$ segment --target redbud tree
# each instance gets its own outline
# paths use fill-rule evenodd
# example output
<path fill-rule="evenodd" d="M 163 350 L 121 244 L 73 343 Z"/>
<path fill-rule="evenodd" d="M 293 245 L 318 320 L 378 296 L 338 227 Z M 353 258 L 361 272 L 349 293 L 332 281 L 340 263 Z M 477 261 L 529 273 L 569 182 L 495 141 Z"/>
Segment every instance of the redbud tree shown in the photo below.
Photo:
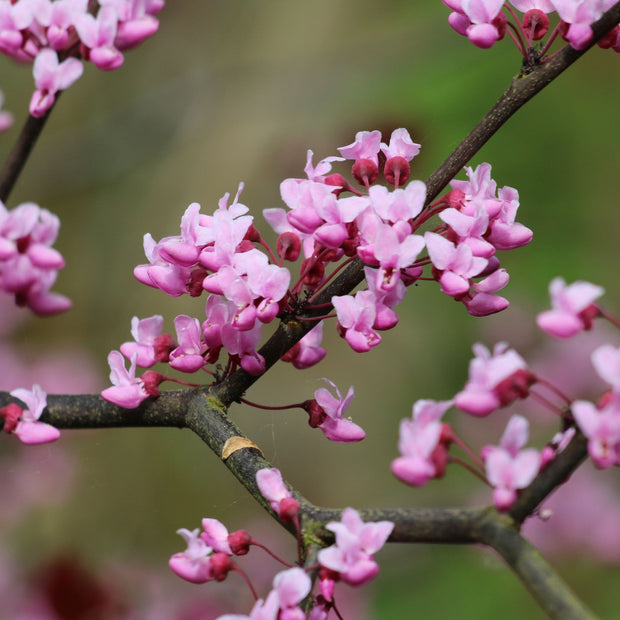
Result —
<path fill-rule="evenodd" d="M 104 82 L 133 62 L 165 32 L 168 9 L 161 0 L 0 2 L 0 51 L 17 62 L 32 65 L 33 93 L 23 99 L 29 113 L 0 173 L 0 288 L 23 311 L 46 317 L 72 313 L 71 305 L 87 304 L 92 328 L 102 331 L 105 316 L 122 326 L 107 347 L 111 383 L 94 394 L 64 395 L 42 387 L 43 379 L 9 386 L 0 399 L 4 439 L 31 446 L 64 440 L 64 429 L 121 429 L 130 451 L 137 434 L 189 429 L 238 480 L 230 499 L 244 492 L 293 535 L 295 543 L 283 552 L 249 523 L 234 528 L 209 510 L 216 504 L 207 466 L 192 464 L 167 475 L 152 504 L 170 503 L 189 477 L 198 477 L 208 498 L 175 513 L 178 544 L 158 560 L 202 592 L 189 617 L 288 619 L 362 617 L 364 591 L 387 570 L 380 558 L 393 543 L 406 543 L 407 555 L 415 556 L 420 543 L 486 546 L 502 558 L 548 617 L 587 618 L 597 602 L 574 591 L 529 540 L 528 526 L 546 522 L 553 532 L 576 516 L 576 507 L 551 508 L 550 496 L 573 482 L 571 476 L 587 462 L 604 471 L 620 463 L 620 358 L 614 332 L 540 369 L 507 340 L 519 332 L 498 335 L 496 315 L 510 315 L 508 280 L 530 242 L 545 243 L 526 216 L 531 208 L 546 209 L 535 194 L 524 200 L 508 167 L 482 157 L 480 152 L 513 115 L 577 63 L 617 52 L 620 11 L 614 2 L 446 2 L 449 25 L 443 33 L 456 60 L 472 45 L 477 65 L 500 52 L 506 90 L 460 143 L 460 132 L 441 145 L 433 133 L 400 111 L 409 86 L 389 92 L 374 75 L 375 108 L 381 131 L 368 114 L 348 133 L 340 126 L 311 150 L 290 139 L 285 152 L 262 154 L 270 169 L 282 165 L 281 183 L 258 209 L 249 185 L 266 164 L 248 162 L 246 143 L 227 144 L 215 157 L 234 185 L 215 189 L 221 174 L 205 171 L 198 155 L 193 162 L 215 196 L 208 202 L 177 187 L 166 204 L 177 205 L 167 227 L 145 209 L 141 222 L 143 255 L 125 268 L 138 282 L 122 296 L 113 283 L 104 302 L 80 301 L 79 285 L 66 297 L 62 284 L 70 266 L 58 248 L 60 220 L 36 195 L 37 179 L 13 189 L 52 121 L 65 105 L 80 118 L 80 83 L 99 69 Z M 619 326 L 599 278 L 559 268 L 549 278 L 550 302 L 531 313 L 544 337 L 569 341 L 594 334 L 601 324 Z M 90 583 L 70 562 L 47 571 L 41 590 L 10 608 L 9 618 L 35 610 L 43 617 L 132 617 L 103 582 Z M 116 133 L 102 132 L 94 141 L 99 153 L 73 158 L 70 141 L 55 147 L 54 186 L 111 158 L 122 169 L 133 152 L 122 131 L 127 119 L 146 118 L 148 149 L 158 150 L 158 118 L 149 118 L 149 102 L 137 100 L 132 110 L 115 116 Z M 123 219 L 134 199 L 124 198 L 118 172 L 113 205 L 89 204 L 87 190 L 69 228 L 83 246 L 108 236 L 98 263 L 128 265 Z M 375 391 L 406 390 L 407 375 L 462 373 L 451 391 L 421 382 L 403 412 L 367 411 L 376 418 L 366 427 L 356 412 L 355 390 L 327 371 L 316 372 L 332 356 Z M 423 332 L 450 332 L 457 315 L 496 325 L 494 336 L 478 337 L 469 366 L 461 353 L 458 369 L 439 363 L 452 357 Z M 511 160 L 543 148 L 549 170 L 535 172 L 546 186 L 571 182 L 553 167 L 566 136 L 580 129 L 568 124 L 559 138 L 545 143 L 516 117 Z M 314 93 L 274 71 L 279 97 L 314 98 L 342 73 L 336 55 L 317 72 Z M 447 119 L 489 80 L 469 65 L 454 73 L 463 94 L 443 100 Z M 588 528 L 604 531 L 600 545 L 610 552 L 618 532 L 604 520 L 615 507 L 580 490 L 578 502 L 596 506 Z M 234 83 L 249 127 L 269 77 L 258 74 Z M 451 485 L 449 507 L 424 507 L 424 489 Z M 92 270 L 86 260 L 74 274 L 99 290 L 114 274 Z M 391 338 L 417 351 L 405 373 L 398 345 L 383 359 L 376 352 Z M 336 51 L 360 58 L 381 57 L 382 49 L 357 42 Z M 260 428 L 290 425 L 281 442 L 266 450 Z M 380 485 L 406 485 L 401 507 L 392 507 Z M 371 460 L 363 448 L 375 432 L 390 448 Z M 561 220 L 566 210 L 585 210 L 584 196 L 574 196 L 576 205 L 561 205 L 549 219 Z M 311 496 L 335 478 L 328 509 Z M 599 382 L 592 388 L 574 368 L 578 356 Z M 339 467 L 355 450 L 370 468 Z M 216 594 L 235 579 L 247 598 Z M 587 229 L 586 225 L 561 241 L 577 249 Z M 429 143 L 440 165 L 418 166 Z M 454 314 L 421 309 L 430 294 L 437 309 L 449 304 Z M 169 148 L 193 147 L 192 138 L 168 138 Z M 158 165 L 145 169 L 144 185 L 157 184 Z M 287 389 L 291 371 L 314 377 Z M 297 447 L 318 437 L 331 451 Z M 91 593 L 69 608 L 67 591 Z M 6 376 L 21 363 L 17 353 L 7 356 Z M 6 87 L 4 106 L 18 113 L 16 99 Z M 147 189 L 150 210 L 167 197 Z M 80 213 L 101 210 L 84 231 Z M 462 492 L 476 487 L 483 490 L 473 503 Z M 3 109 L 0 128 L 9 130 L 13 119 Z M 203 114 L 231 119 L 214 106 Z M 217 92 L 217 73 L 204 86 Z M 142 500 L 136 487 L 129 510 Z M 404 376 L 405 385 L 397 388 L 392 375 Z M 574 99 L 588 91 L 574 83 Z M 223 131 L 215 122 L 206 134 Z M 491 596 L 483 582 L 479 597 Z M 177 136 L 192 126 L 178 124 Z M 508 319 L 521 328 L 525 318 Z M 37 342 L 35 327 L 26 340 Z"/>

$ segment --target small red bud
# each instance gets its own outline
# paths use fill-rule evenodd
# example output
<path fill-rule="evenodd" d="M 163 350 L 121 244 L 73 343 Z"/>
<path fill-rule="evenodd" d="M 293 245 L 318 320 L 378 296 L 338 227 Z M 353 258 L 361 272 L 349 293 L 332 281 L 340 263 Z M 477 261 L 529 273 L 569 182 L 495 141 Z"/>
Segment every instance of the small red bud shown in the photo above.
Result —
<path fill-rule="evenodd" d="M 166 377 L 160 373 L 151 370 L 147 370 L 141 377 L 142 382 L 143 381 L 145 390 L 150 396 L 155 398 L 159 396 L 159 390 L 158 388 L 159 384 L 166 380 Z"/>
<path fill-rule="evenodd" d="M 286 523 L 291 521 L 299 514 L 300 506 L 299 502 L 292 497 L 281 499 L 279 506 L 279 514 L 281 521 Z"/>
<path fill-rule="evenodd" d="M 234 565 L 231 559 L 226 553 L 220 552 L 216 552 L 210 557 L 209 562 L 213 577 L 214 580 L 220 582 L 225 580 L 229 571 L 233 569 Z"/>
<path fill-rule="evenodd" d="M 154 345 L 155 357 L 157 361 L 165 363 L 169 362 L 169 356 L 171 351 L 178 346 L 171 334 L 167 333 L 164 333 L 155 338 Z"/>
<path fill-rule="evenodd" d="M 0 417 L 4 419 L 4 425 L 3 430 L 8 433 L 10 433 L 14 431 L 19 421 L 20 416 L 23 414 L 23 409 L 13 402 L 0 409 Z"/>
<path fill-rule="evenodd" d="M 252 540 L 251 536 L 244 530 L 239 530 L 229 534 L 228 540 L 231 550 L 234 555 L 244 555 L 248 553 Z"/>
<path fill-rule="evenodd" d="M 243 239 L 252 242 L 257 242 L 259 241 L 261 237 L 259 232 L 254 225 L 255 224 L 251 224 L 246 233 Z"/>
<path fill-rule="evenodd" d="M 320 262 L 316 262 L 316 260 L 311 258 L 303 261 L 301 267 L 301 271 L 305 274 L 303 280 L 305 285 L 311 289 L 315 288 L 323 281 L 325 270 L 324 264 Z M 309 263 L 312 265 L 308 268 Z"/>

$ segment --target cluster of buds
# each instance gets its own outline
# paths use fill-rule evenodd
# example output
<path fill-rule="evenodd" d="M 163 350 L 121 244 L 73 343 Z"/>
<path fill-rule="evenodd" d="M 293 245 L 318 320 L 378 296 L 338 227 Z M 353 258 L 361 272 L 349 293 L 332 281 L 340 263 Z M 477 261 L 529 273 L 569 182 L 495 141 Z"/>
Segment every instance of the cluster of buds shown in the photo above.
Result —
<path fill-rule="evenodd" d="M 40 0 L 0 0 L 0 52 L 20 62 L 34 62 L 33 71 L 36 91 L 32 95 L 30 106 L 30 115 L 37 117 L 43 116 L 53 104 L 57 93 L 68 88 L 82 75 L 83 67 L 80 59 L 90 61 L 101 70 L 111 70 L 119 68 L 124 62 L 123 52 L 137 45 L 157 31 L 159 25 L 155 15 L 164 7 L 164 0 Z"/>
<path fill-rule="evenodd" d="M 372 556 L 383 547 L 395 525 L 388 521 L 365 523 L 355 509 L 347 508 L 343 511 L 341 521 L 328 523 L 326 527 L 335 534 L 335 544 L 318 552 L 318 564 L 304 569 L 287 563 L 279 558 L 264 545 L 256 541 L 243 529 L 229 534 L 226 527 L 215 519 L 202 519 L 202 528 L 191 531 L 183 528 L 177 531 L 187 542 L 187 549 L 170 557 L 169 566 L 178 576 L 193 583 L 205 583 L 209 581 L 223 581 L 231 570 L 241 574 L 250 586 L 256 602 L 248 616 L 225 614 L 217 620 L 237 620 L 243 618 L 258 620 L 301 620 L 308 618 L 315 620 L 327 620 L 332 610 L 340 617 L 334 596 L 336 584 L 341 581 L 354 586 L 364 585 L 375 577 L 380 569 Z M 301 534 L 297 517 L 300 506 L 285 484 L 279 471 L 275 468 L 258 470 L 256 480 L 260 491 L 280 520 L 286 523 L 294 523 L 299 538 Z M 274 576 L 272 589 L 264 599 L 258 597 L 248 577 L 236 564 L 232 557 L 246 555 L 252 546 L 260 547 L 289 568 Z M 310 598 L 305 607 L 310 610 L 307 616 L 300 604 L 312 594 L 311 572 L 319 572 L 319 592 Z"/>
<path fill-rule="evenodd" d="M 470 362 L 469 378 L 464 387 L 452 400 L 440 402 L 421 400 L 414 404 L 412 419 L 402 420 L 398 447 L 402 455 L 392 462 L 392 472 L 402 481 L 413 486 L 422 486 L 432 479 L 444 476 L 448 462 L 463 462 L 448 453 L 453 444 L 465 450 L 473 463 L 468 467 L 492 487 L 494 503 L 499 510 L 508 510 L 514 503 L 520 490 L 529 485 L 540 471 L 568 445 L 578 430 L 588 439 L 588 453 L 598 468 L 607 468 L 620 464 L 620 349 L 610 344 L 602 345 L 592 353 L 592 364 L 598 375 L 611 386 L 600 398 L 597 404 L 568 398 L 559 389 L 530 370 L 525 360 L 505 343 L 498 343 L 491 352 L 481 344 L 474 345 L 475 358 Z M 559 417 L 563 429 L 541 450 L 524 447 L 528 440 L 528 421 L 518 414 L 511 418 L 498 446 L 482 446 L 479 457 L 460 439 L 450 425 L 442 421 L 443 416 L 452 405 L 464 413 L 478 417 L 485 417 L 519 399 L 531 396 Z M 594 301 L 604 292 L 601 287 L 581 280 L 567 286 L 562 278 L 555 278 L 550 285 L 552 309 L 538 314 L 537 323 L 546 333 L 559 338 L 568 338 L 592 328 L 594 317 L 604 317 L 620 328 L 620 320 L 604 312 Z M 559 405 L 531 390 L 535 386 L 545 387 L 561 400 Z"/>
<path fill-rule="evenodd" d="M 501 0 L 441 0 L 453 11 L 447 20 L 457 33 L 467 37 L 475 45 L 484 49 L 489 48 L 508 34 L 517 46 L 527 62 L 544 62 L 544 55 L 557 36 L 563 37 L 574 49 L 581 50 L 588 46 L 593 36 L 592 25 L 610 8 L 615 4 L 617 0 L 512 0 L 508 3 Z M 617 26 L 597 44 L 604 48 L 611 48 L 620 53 L 619 27 Z M 548 33 L 550 26 L 548 15 L 558 12 L 559 20 L 544 45 L 538 44 Z M 514 9 L 523 13 L 522 17 L 518 16 Z M 534 48 L 537 43 L 540 49 Z"/>
<path fill-rule="evenodd" d="M 33 203 L 24 203 L 9 211 L 0 201 L 0 290 L 14 296 L 17 305 L 29 307 L 36 315 L 45 316 L 57 314 L 70 308 L 71 304 L 70 300 L 62 295 L 50 292 L 59 271 L 65 264 L 62 255 L 51 246 L 55 242 L 60 225 L 59 220 L 55 215 Z"/>
<path fill-rule="evenodd" d="M 452 181 L 452 191 L 425 209 L 426 187 L 417 179 L 401 187 L 410 177 L 410 162 L 420 149 L 404 128 L 393 131 L 389 144 L 382 143 L 380 131 L 360 131 L 352 144 L 339 149 L 341 157 L 329 156 L 313 167 L 311 150 L 307 153 L 306 179 L 287 179 L 281 183 L 281 196 L 288 208 L 265 209 L 264 216 L 279 236 L 274 252 L 256 229 L 246 206 L 239 202 L 242 185 L 231 204 L 225 194 L 213 215 L 202 214 L 198 203 L 191 203 L 181 220 L 181 234 L 156 241 L 149 233 L 143 238 L 148 264 L 138 265 L 133 272 L 139 281 L 173 296 L 208 294 L 204 320 L 183 315 L 175 319 L 177 338 L 161 333 L 161 320 L 133 318 L 132 331 L 137 344 L 121 346 L 121 352 L 132 364 L 128 372 L 117 352 L 111 361 L 114 385 L 133 386 L 133 407 L 149 395 L 157 396 L 157 388 L 143 389 L 146 382 L 135 376 L 135 366 L 148 367 L 160 360 L 176 369 L 190 374 L 218 361 L 222 349 L 228 353 L 227 374 L 240 366 L 252 375 L 261 375 L 266 363 L 257 350 L 262 338 L 262 327 L 280 317 L 303 319 L 319 292 L 342 267 L 357 257 L 363 262 L 367 288 L 352 295 L 332 296 L 339 332 L 356 352 L 366 352 L 381 342 L 379 331 L 393 328 L 399 320 L 394 308 L 402 300 L 407 287 L 420 280 L 438 280 L 443 292 L 463 303 L 471 315 L 484 316 L 506 308 L 508 301 L 494 294 L 508 282 L 508 274 L 501 267 L 495 251 L 515 248 L 530 242 L 532 231 L 514 220 L 519 204 L 517 191 L 507 186 L 498 191 L 488 163 L 466 171 L 469 181 Z M 323 325 L 319 323 L 283 359 L 305 369 L 322 360 L 326 352 L 320 345 Z M 353 159 L 352 174 L 361 191 L 339 174 L 331 172 L 333 162 Z M 285 263 L 301 259 L 300 274 L 295 282 Z M 380 152 L 384 158 L 383 177 L 392 188 L 375 184 L 380 175 Z M 421 230 L 435 214 L 442 220 L 433 230 Z"/>

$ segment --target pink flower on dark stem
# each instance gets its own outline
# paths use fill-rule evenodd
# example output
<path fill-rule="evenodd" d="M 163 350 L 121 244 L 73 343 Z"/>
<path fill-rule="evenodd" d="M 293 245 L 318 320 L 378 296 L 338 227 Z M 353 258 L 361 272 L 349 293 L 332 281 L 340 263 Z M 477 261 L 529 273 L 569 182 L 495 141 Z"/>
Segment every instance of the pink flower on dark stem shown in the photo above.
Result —
<path fill-rule="evenodd" d="M 484 446 L 482 453 L 484 461 L 485 459 L 487 479 L 494 488 L 493 495 L 494 503 L 499 510 L 508 510 L 516 499 L 518 490 L 523 489 L 531 483 L 539 471 L 541 462 L 541 454 L 535 449 L 520 450 L 528 440 L 528 421 L 521 416 L 516 415 L 511 418 L 501 439 L 499 446 Z"/>
<path fill-rule="evenodd" d="M 342 514 L 341 522 L 331 522 L 325 527 L 335 533 L 336 541 L 335 545 L 319 551 L 318 560 L 321 565 L 339 574 L 341 579 L 351 585 L 363 585 L 375 577 L 378 572 L 379 568 L 372 555 L 382 548 L 394 528 L 394 523 L 387 521 L 365 523 L 361 518 L 358 512 L 352 508 L 345 508 Z"/>
<path fill-rule="evenodd" d="M 38 421 L 47 404 L 46 399 L 47 395 L 36 383 L 31 390 L 21 388 L 13 390 L 10 394 L 21 401 L 26 405 L 25 409 L 13 404 L 0 409 L 0 417 L 5 417 L 4 430 L 15 434 L 23 443 L 33 445 L 51 442 L 57 440 L 60 436 L 59 430 L 48 424 Z"/>
<path fill-rule="evenodd" d="M 105 389 L 101 393 L 102 397 L 112 403 L 127 409 L 132 409 L 136 407 L 144 400 L 149 397 L 143 381 L 135 376 L 137 353 L 133 354 L 129 370 L 125 368 L 125 361 L 122 355 L 119 351 L 111 351 L 108 356 L 108 361 L 111 370 L 110 377 L 113 386 Z"/>
<path fill-rule="evenodd" d="M 285 522 L 291 521 L 298 514 L 300 506 L 298 501 L 292 497 L 291 493 L 284 484 L 281 474 L 277 468 L 265 468 L 258 471 L 256 475 L 257 484 L 261 493 L 270 503 L 271 507 L 278 515 L 281 520 Z"/>

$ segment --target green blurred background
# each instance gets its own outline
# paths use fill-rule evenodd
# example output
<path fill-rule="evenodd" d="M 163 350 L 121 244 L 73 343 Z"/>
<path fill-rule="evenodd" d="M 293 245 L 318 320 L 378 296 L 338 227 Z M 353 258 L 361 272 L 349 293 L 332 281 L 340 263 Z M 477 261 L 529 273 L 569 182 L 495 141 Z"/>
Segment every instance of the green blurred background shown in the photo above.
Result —
<path fill-rule="evenodd" d="M 142 235 L 150 231 L 156 239 L 178 233 L 180 218 L 189 202 L 198 201 L 207 213 L 216 207 L 218 198 L 245 182 L 242 198 L 262 226 L 261 209 L 280 205 L 279 182 L 289 176 L 302 177 L 307 147 L 314 149 L 315 161 L 352 142 L 356 130 L 406 126 L 423 150 L 414 163 L 413 176 L 424 180 L 488 109 L 521 68 L 518 53 L 507 39 L 488 52 L 477 49 L 447 26 L 448 9 L 439 2 L 340 0 L 243 2 L 239 0 L 194 2 L 176 0 L 160 13 L 160 33 L 127 55 L 123 69 L 105 74 L 88 65 L 84 75 L 60 100 L 7 206 L 31 199 L 62 217 L 58 247 L 68 262 L 54 289 L 73 298 L 75 308 L 64 316 L 24 323 L 13 341 L 47 353 L 77 346 L 87 348 L 101 371 L 101 386 L 107 385 L 107 352 L 129 338 L 130 317 L 163 313 L 170 332 L 175 314 L 202 315 L 204 299 L 173 299 L 135 282 L 132 267 L 143 262 Z M 372 353 L 357 355 L 327 327 L 328 356 L 321 366 L 304 372 L 277 366 L 248 392 L 249 399 L 270 405 L 308 399 L 326 375 L 344 391 L 353 384 L 357 394 L 349 414 L 369 433 L 362 445 L 333 445 L 309 430 L 302 416 L 233 408 L 234 419 L 295 486 L 317 504 L 340 506 L 457 505 L 469 502 L 478 485 L 453 469 L 445 480 L 420 490 L 409 489 L 390 476 L 389 463 L 395 457 L 399 419 L 408 416 L 416 398 L 449 399 L 464 383 L 472 342 L 510 339 L 529 350 L 543 340 L 534 330 L 534 313 L 548 306 L 547 286 L 553 276 L 590 279 L 607 287 L 606 306 L 617 307 L 618 227 L 618 56 L 596 48 L 518 114 L 471 163 L 491 162 L 497 184 L 518 187 L 522 201 L 518 219 L 534 230 L 534 242 L 501 258 L 512 278 L 504 292 L 513 304 L 504 314 L 475 320 L 432 285 L 415 287 L 399 309 L 401 322 Z M 166 581 L 177 579 L 165 567 L 169 555 L 185 546 L 174 530 L 198 527 L 201 517 L 217 517 L 233 529 L 266 519 L 222 465 L 191 433 L 177 430 L 110 430 L 63 435 L 62 442 L 79 457 L 78 482 L 68 503 L 34 512 L 23 522 L 10 543 L 27 565 L 69 548 L 95 570 L 103 561 L 142 562 L 161 567 Z M 368 618 L 437 617 L 469 619 L 543 617 L 517 580 L 491 552 L 451 547 L 410 546 L 382 551 L 380 576 L 369 589 Z M 614 586 L 620 573 L 615 565 L 599 566 L 593 558 L 572 556 L 558 568 L 593 609 L 606 618 L 620 617 Z M 9 109 L 23 122 L 32 87 L 31 70 L 0 60 L 0 83 Z M 18 127 L 0 140 L 0 155 L 5 156 Z M 277 525 L 265 524 L 268 537 L 282 536 Z M 492 436 L 497 438 L 508 417 L 502 417 Z M 43 468 L 48 448 L 38 448 Z M 219 587 L 208 584 L 205 595 Z"/>

